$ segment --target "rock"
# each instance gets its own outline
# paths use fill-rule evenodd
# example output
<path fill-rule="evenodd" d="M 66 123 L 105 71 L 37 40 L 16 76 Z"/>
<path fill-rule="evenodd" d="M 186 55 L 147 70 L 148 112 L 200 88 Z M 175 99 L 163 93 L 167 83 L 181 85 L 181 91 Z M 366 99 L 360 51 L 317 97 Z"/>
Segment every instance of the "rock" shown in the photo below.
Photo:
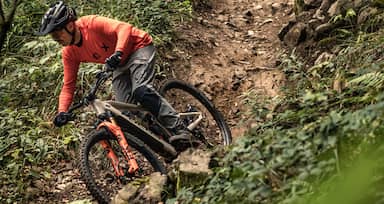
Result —
<path fill-rule="evenodd" d="M 317 11 L 316 9 L 315 15 L 314 13 L 313 18 L 317 19 L 322 21 L 326 19 L 325 18 L 324 11 L 320 9 L 318 9 Z"/>
<path fill-rule="evenodd" d="M 297 22 L 293 21 L 289 21 L 288 24 L 287 24 L 281 28 L 281 29 L 278 34 L 278 36 L 281 42 L 282 41 L 283 41 L 285 36 L 289 31 L 295 24 Z"/>
<path fill-rule="evenodd" d="M 325 15 L 327 11 L 329 8 L 330 4 L 329 0 L 323 0 L 313 16 L 313 18 L 323 21 L 327 20 L 326 19 L 326 15 Z"/>
<path fill-rule="evenodd" d="M 129 184 L 125 186 L 118 192 L 117 197 L 122 200 L 127 201 L 128 201 L 133 198 L 133 197 L 136 193 L 140 186 L 139 185 L 135 185 Z"/>
<path fill-rule="evenodd" d="M 337 0 L 330 6 L 328 10 L 328 14 L 330 17 L 335 16 L 341 14 L 347 10 L 347 9 L 352 8 L 353 8 L 354 4 L 354 2 L 349 0 Z"/>
<path fill-rule="evenodd" d="M 280 3 L 274 3 L 272 4 L 271 5 L 271 10 L 272 8 L 271 12 L 272 10 L 272 15 L 274 15 L 277 11 L 281 9 L 281 7 L 282 7 Z"/>
<path fill-rule="evenodd" d="M 162 175 L 160 172 L 156 172 L 145 178 L 136 180 L 134 183 L 130 183 L 123 187 L 112 199 L 111 204 L 117 204 L 138 203 L 157 203 L 161 202 L 161 194 L 163 191 L 167 180 L 166 175 Z"/>
<path fill-rule="evenodd" d="M 149 184 L 145 186 L 143 191 L 140 193 L 144 196 L 149 200 L 152 202 L 160 202 L 161 200 L 161 194 L 167 181 L 167 179 L 166 175 L 162 175 L 160 172 L 156 172 L 156 173 L 151 174 L 149 179 Z"/>
<path fill-rule="evenodd" d="M 333 3 L 328 10 L 328 14 L 329 16 L 333 16 L 337 15 L 341 13 L 341 9 L 339 1 L 337 1 Z"/>
<path fill-rule="evenodd" d="M 279 10 L 281 7 L 281 3 L 273 3 L 271 6 L 272 9 Z"/>
<path fill-rule="evenodd" d="M 267 19 L 263 21 L 260 26 L 262 26 L 266 24 L 274 22 L 273 21 L 273 19 Z"/>
<path fill-rule="evenodd" d="M 128 201 L 124 200 L 118 196 L 118 194 L 112 199 L 111 204 L 128 204 Z"/>
<path fill-rule="evenodd" d="M 253 15 L 253 14 L 251 10 L 247 10 L 244 14 L 245 17 L 252 17 Z"/>
<path fill-rule="evenodd" d="M 247 31 L 247 37 L 255 37 L 255 32 L 251 30 Z"/>
<path fill-rule="evenodd" d="M 213 173 L 211 169 L 209 169 L 209 165 L 211 158 L 212 152 L 208 152 L 200 149 L 195 150 L 189 149 L 180 154 L 178 158 L 173 162 L 174 171 L 170 173 L 170 178 L 175 181 L 178 185 L 176 191 L 183 187 L 191 187 L 200 185 L 205 182 L 208 177 Z"/>
<path fill-rule="evenodd" d="M 237 79 L 241 79 L 240 80 L 246 77 L 247 76 L 247 72 L 245 70 L 241 69 L 236 69 L 234 73 L 233 78 Z"/>
<path fill-rule="evenodd" d="M 330 5 L 330 0 L 323 0 L 321 3 L 320 7 L 318 8 L 323 11 L 327 11 L 329 8 L 331 4 Z"/>
<path fill-rule="evenodd" d="M 332 29 L 335 25 L 331 23 L 325 23 L 323 24 L 322 24 L 316 27 L 315 30 L 315 35 L 318 36 L 319 36 L 323 34 Z"/>
<path fill-rule="evenodd" d="M 354 0 L 353 3 L 354 1 L 354 6 L 353 4 L 354 8 L 358 8 L 359 9 L 367 3 L 363 0 Z"/>
<path fill-rule="evenodd" d="M 357 23 L 358 25 L 362 24 L 367 21 L 367 20 L 371 18 L 378 13 L 378 9 L 373 7 L 367 7 L 363 9 L 362 9 L 358 15 L 357 19 Z"/>
<path fill-rule="evenodd" d="M 306 7 L 310 7 L 311 8 L 315 7 L 319 7 L 322 2 L 321 0 L 304 0 L 304 3 Z"/>
<path fill-rule="evenodd" d="M 384 8 L 384 1 L 382 0 L 373 0 L 372 2 L 374 6 L 376 6 L 380 8 Z"/>
<path fill-rule="evenodd" d="M 39 194 L 40 192 L 41 191 L 37 188 L 31 187 L 27 187 L 26 189 L 26 193 L 27 197 L 32 197 Z"/>
<path fill-rule="evenodd" d="M 300 23 L 296 23 L 288 32 L 285 36 L 284 39 L 284 44 L 285 42 L 288 46 L 293 47 L 306 40 L 307 35 L 306 28 L 307 30 L 307 25 L 303 23 L 299 22 Z"/>
<path fill-rule="evenodd" d="M 227 22 L 228 21 L 228 17 L 224 15 L 220 14 L 219 16 L 218 14 L 217 20 L 221 22 Z"/>
<path fill-rule="evenodd" d="M 312 19 L 308 21 L 308 26 L 311 28 L 315 28 L 319 25 L 323 23 L 318 19 Z"/>
<path fill-rule="evenodd" d="M 170 60 L 173 61 L 177 59 L 179 59 L 175 56 L 170 54 L 166 54 L 165 57 L 165 58 Z"/>
<path fill-rule="evenodd" d="M 317 65 L 327 61 L 330 61 L 334 56 L 334 55 L 327 52 L 323 52 L 323 53 L 319 55 L 319 57 L 315 60 L 314 65 Z"/>
<path fill-rule="evenodd" d="M 255 8 L 255 10 L 262 10 L 263 8 L 263 6 L 261 5 L 257 5 Z"/>

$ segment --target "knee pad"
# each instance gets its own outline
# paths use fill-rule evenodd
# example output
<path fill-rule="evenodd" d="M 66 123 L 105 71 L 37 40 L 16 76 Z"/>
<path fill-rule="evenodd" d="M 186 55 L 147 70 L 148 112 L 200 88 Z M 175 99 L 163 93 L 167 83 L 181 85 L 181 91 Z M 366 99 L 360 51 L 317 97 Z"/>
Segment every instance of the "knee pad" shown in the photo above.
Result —
<path fill-rule="evenodd" d="M 144 85 L 145 86 L 141 86 L 135 89 L 133 95 L 134 99 L 140 103 L 140 104 L 154 115 L 157 117 L 158 116 L 161 105 L 161 98 L 159 94 L 152 88 L 148 86 Z"/>

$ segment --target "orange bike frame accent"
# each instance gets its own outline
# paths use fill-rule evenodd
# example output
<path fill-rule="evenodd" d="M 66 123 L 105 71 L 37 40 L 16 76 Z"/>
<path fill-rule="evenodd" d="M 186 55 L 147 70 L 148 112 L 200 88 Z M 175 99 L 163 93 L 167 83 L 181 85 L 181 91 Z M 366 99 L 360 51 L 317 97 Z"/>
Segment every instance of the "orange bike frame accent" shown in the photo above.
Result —
<path fill-rule="evenodd" d="M 128 172 L 131 174 L 137 171 L 139 167 L 138 166 L 137 162 L 134 155 L 130 149 L 127 141 L 120 127 L 113 122 L 109 122 L 105 121 L 100 124 L 97 128 L 98 130 L 102 127 L 106 127 L 117 139 L 122 149 L 122 151 L 125 157 L 128 162 L 129 166 Z M 113 151 L 109 144 L 105 141 L 102 141 L 101 144 L 107 152 L 107 155 L 110 159 L 114 169 L 117 176 L 123 176 L 124 174 L 120 166 L 119 165 L 119 161 L 116 155 Z"/>
<path fill-rule="evenodd" d="M 113 150 L 109 142 L 105 140 L 99 142 L 106 152 L 107 154 L 107 156 L 110 160 L 113 167 L 115 171 L 116 176 L 124 176 L 124 172 L 122 168 L 119 165 L 119 160 L 117 156 Z"/>

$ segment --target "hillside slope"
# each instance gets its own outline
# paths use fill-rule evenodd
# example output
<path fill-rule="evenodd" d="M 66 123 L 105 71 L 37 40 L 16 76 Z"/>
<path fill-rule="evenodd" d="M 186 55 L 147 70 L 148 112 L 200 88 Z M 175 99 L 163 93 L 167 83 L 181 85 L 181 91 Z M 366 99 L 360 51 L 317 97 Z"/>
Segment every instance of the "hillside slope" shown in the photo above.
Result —
<path fill-rule="evenodd" d="M 284 75 L 277 68 L 279 54 L 284 52 L 278 37 L 279 30 L 288 22 L 289 17 L 292 13 L 293 0 L 280 0 L 276 1 L 256 0 L 214 0 L 207 4 L 196 5 L 197 15 L 193 22 L 185 24 L 178 29 L 180 35 L 175 48 L 170 54 L 169 59 L 172 63 L 176 77 L 186 80 L 205 91 L 227 118 L 235 138 L 241 135 L 252 123 L 246 115 L 240 116 L 240 112 L 247 112 L 247 108 L 242 101 L 242 96 L 250 92 L 262 100 L 269 97 L 273 97 L 279 94 L 279 88 L 284 82 Z M 243 120 L 248 122 L 239 124 Z"/>

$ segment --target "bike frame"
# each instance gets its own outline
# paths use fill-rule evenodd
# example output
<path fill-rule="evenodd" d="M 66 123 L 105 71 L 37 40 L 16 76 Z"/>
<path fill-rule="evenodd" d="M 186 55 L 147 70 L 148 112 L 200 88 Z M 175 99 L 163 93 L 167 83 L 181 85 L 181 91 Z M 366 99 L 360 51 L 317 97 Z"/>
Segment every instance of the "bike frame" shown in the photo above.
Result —
<path fill-rule="evenodd" d="M 130 150 L 128 143 L 120 126 L 115 121 L 114 117 L 119 117 L 125 120 L 126 124 L 129 124 L 129 129 L 135 129 L 135 132 L 141 132 L 139 139 L 143 141 L 152 149 L 159 154 L 168 158 L 175 158 L 178 154 L 174 147 L 154 134 L 135 122 L 124 114 L 123 111 L 141 111 L 150 114 L 150 113 L 140 106 L 133 104 L 114 101 L 103 101 L 99 99 L 95 99 L 89 104 L 94 110 L 98 116 L 102 115 L 109 112 L 114 116 L 108 119 L 112 122 L 105 121 L 98 125 L 97 130 L 103 127 L 108 129 L 117 139 L 124 155 L 130 166 L 128 172 L 133 173 L 138 170 L 138 165 L 133 154 Z M 117 176 L 123 176 L 124 174 L 119 164 L 120 163 L 117 156 L 113 151 L 110 145 L 106 141 L 102 141 L 100 145 L 105 149 Z M 180 113 L 180 117 L 194 116 L 198 116 L 187 128 L 192 131 L 201 121 L 203 117 L 201 112 L 189 112 L 185 113 Z M 136 134 L 132 135 L 136 137 Z"/>
<path fill-rule="evenodd" d="M 133 131 L 141 136 L 139 139 L 143 141 L 155 151 L 161 155 L 169 157 L 169 156 L 173 157 L 177 156 L 177 152 L 173 146 L 163 140 L 159 139 L 156 135 L 146 129 L 127 116 L 123 114 L 123 111 L 138 111 L 147 112 L 141 107 L 137 105 L 133 104 L 114 101 L 104 101 L 96 99 L 90 103 L 93 108 L 98 116 L 104 114 L 108 112 L 112 113 L 113 117 L 118 117 L 124 120 L 124 125 L 129 127 L 123 127 L 131 131 Z M 133 136 L 137 136 L 134 133 Z"/>
<path fill-rule="evenodd" d="M 148 130 L 123 113 L 126 111 L 138 111 L 147 114 L 151 114 L 139 105 L 109 100 L 105 101 L 97 99 L 95 94 L 101 83 L 111 75 L 108 75 L 99 77 L 95 85 L 87 96 L 80 103 L 73 106 L 68 112 L 72 113 L 72 111 L 84 105 L 91 106 L 96 113 L 98 118 L 103 118 L 104 120 L 98 125 L 97 129 L 104 128 L 108 130 L 114 136 L 115 136 L 121 148 L 125 158 L 129 164 L 128 172 L 131 174 L 135 173 L 139 168 L 134 155 L 130 149 L 128 142 L 124 136 L 124 129 L 128 133 L 142 141 L 158 154 L 168 159 L 174 159 L 178 154 L 174 147 L 165 140 L 161 139 L 152 132 Z M 120 164 L 120 162 L 117 156 L 108 142 L 104 140 L 100 142 L 101 145 L 107 153 L 107 156 L 110 160 L 115 172 L 116 176 L 120 177 L 124 176 L 124 172 Z M 197 116 L 197 118 L 189 124 L 187 128 L 191 131 L 194 130 L 203 119 L 203 114 L 200 112 L 187 112 L 185 113 L 179 113 L 180 118 L 192 116 Z M 167 130 L 156 120 L 153 121 L 165 130 Z M 167 133 L 169 137 L 172 134 Z M 108 119 L 104 117 L 108 115 Z M 116 121 L 118 117 L 119 122 Z"/>

